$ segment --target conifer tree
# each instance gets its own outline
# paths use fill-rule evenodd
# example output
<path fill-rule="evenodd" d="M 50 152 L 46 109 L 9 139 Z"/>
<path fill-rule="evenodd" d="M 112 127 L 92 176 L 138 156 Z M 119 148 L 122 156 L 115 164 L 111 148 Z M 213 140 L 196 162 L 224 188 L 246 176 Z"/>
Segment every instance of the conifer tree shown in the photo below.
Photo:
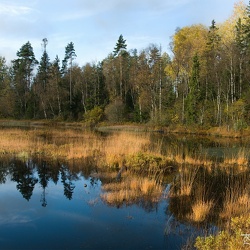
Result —
<path fill-rule="evenodd" d="M 69 96 L 70 96 L 69 100 L 70 104 L 70 109 L 72 105 L 72 69 L 73 61 L 76 57 L 77 56 L 75 52 L 74 45 L 74 44 L 75 43 L 71 42 L 66 46 L 65 51 L 65 57 L 62 63 L 62 73 L 65 74 L 66 74 L 67 68 L 68 66 L 68 62 L 70 67 L 69 69 L 70 77 L 70 81 L 69 86 L 70 84 L 69 91 Z"/>
<path fill-rule="evenodd" d="M 34 69 L 36 64 L 38 63 L 36 59 L 30 42 L 29 41 L 23 45 L 17 53 L 18 59 L 12 61 L 13 65 L 13 82 L 17 96 L 18 103 L 16 112 L 18 113 L 18 116 L 23 116 L 26 112 L 28 108 L 28 102 L 32 81 L 32 73 Z"/>
<path fill-rule="evenodd" d="M 127 47 L 126 43 L 126 39 L 125 41 L 122 34 L 120 35 L 115 47 L 113 52 L 115 57 L 117 55 L 119 54 L 119 52 L 124 51 L 125 51 Z"/>

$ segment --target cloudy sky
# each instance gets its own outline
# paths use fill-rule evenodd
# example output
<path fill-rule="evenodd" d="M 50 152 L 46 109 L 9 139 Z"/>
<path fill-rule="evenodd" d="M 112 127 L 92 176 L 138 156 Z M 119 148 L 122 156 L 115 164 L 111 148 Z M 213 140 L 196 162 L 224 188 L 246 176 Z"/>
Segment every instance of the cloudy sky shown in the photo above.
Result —
<path fill-rule="evenodd" d="M 128 50 L 136 48 L 140 51 L 151 43 L 154 43 L 162 46 L 163 51 L 168 52 L 170 38 L 174 33 L 176 28 L 199 23 L 209 26 L 213 18 L 218 23 L 222 22 L 229 17 L 233 9 L 234 3 L 238 0 L 31 0 L 0 0 L 0 56 L 4 56 L 9 61 L 16 58 L 16 53 L 25 42 L 30 41 L 34 49 L 36 57 L 39 61 L 42 53 L 42 39 L 47 37 L 48 41 L 47 51 L 52 62 L 57 54 L 61 60 L 64 58 L 65 46 L 70 42 L 74 43 L 77 56 L 76 62 L 80 65 L 84 65 L 87 62 L 93 62 L 102 60 L 112 51 L 120 34 L 122 34 L 126 40 Z M 247 0 L 243 1 L 248 4 Z"/>

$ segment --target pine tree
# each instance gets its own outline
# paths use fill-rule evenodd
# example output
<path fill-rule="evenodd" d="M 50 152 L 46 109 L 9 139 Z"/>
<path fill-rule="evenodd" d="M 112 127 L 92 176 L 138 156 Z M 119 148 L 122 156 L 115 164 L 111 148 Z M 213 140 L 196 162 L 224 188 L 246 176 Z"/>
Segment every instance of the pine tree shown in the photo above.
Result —
<path fill-rule="evenodd" d="M 18 59 L 12 61 L 13 65 L 13 82 L 15 90 L 17 94 L 17 108 L 16 112 L 18 113 L 19 117 L 24 115 L 26 112 L 28 108 L 28 101 L 30 96 L 29 95 L 31 87 L 32 81 L 32 73 L 34 69 L 36 64 L 38 63 L 36 59 L 34 54 L 33 49 L 29 41 L 27 43 L 23 45 L 17 53 Z"/>
<path fill-rule="evenodd" d="M 49 61 L 50 60 L 48 54 L 46 50 L 46 48 L 48 41 L 45 37 L 43 40 L 44 51 L 42 56 L 38 67 L 38 71 L 37 75 L 39 83 L 40 82 L 42 82 L 43 88 L 45 91 L 49 76 L 49 69 L 51 65 Z"/>
<path fill-rule="evenodd" d="M 70 85 L 69 93 L 70 99 L 69 97 L 70 104 L 70 108 L 71 110 L 72 102 L 72 67 L 73 61 L 77 55 L 76 55 L 74 47 L 74 43 L 72 42 L 71 42 L 66 46 L 65 51 L 65 57 L 62 63 L 62 73 L 65 74 L 66 74 L 67 68 L 69 62 L 70 67 L 69 69 L 70 77 L 70 81 L 69 85 Z"/>
<path fill-rule="evenodd" d="M 187 122 L 190 124 L 196 123 L 198 120 L 197 107 L 199 100 L 200 95 L 199 91 L 200 71 L 200 64 L 199 59 L 197 54 L 195 54 L 195 55 L 193 58 L 193 65 L 190 79 L 189 84 L 189 92 L 187 96 L 186 103 L 187 118 Z"/>
<path fill-rule="evenodd" d="M 115 47 L 113 52 L 115 57 L 117 55 L 119 54 L 119 52 L 126 51 L 127 46 L 126 43 L 126 39 L 125 41 L 122 34 L 120 35 Z"/>

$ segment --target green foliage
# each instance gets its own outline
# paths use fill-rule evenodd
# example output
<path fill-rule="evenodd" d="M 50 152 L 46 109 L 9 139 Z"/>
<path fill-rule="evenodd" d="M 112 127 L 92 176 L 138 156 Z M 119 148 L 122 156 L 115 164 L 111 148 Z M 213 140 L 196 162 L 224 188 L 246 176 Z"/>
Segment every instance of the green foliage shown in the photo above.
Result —
<path fill-rule="evenodd" d="M 61 63 L 58 57 L 51 64 L 46 49 L 48 41 L 43 38 L 44 52 L 36 69 L 37 62 L 30 42 L 25 43 L 17 53 L 17 59 L 12 61 L 12 66 L 8 68 L 5 61 L 0 59 L 0 117 L 50 119 L 81 120 L 83 116 L 90 124 L 99 122 L 99 114 L 94 107 L 103 107 L 107 120 L 111 122 L 134 122 L 143 123 L 148 122 L 155 125 L 175 127 L 179 125 L 198 125 L 207 128 L 214 126 L 225 126 L 236 131 L 243 130 L 250 122 L 249 82 L 250 76 L 249 66 L 250 56 L 250 5 L 245 10 L 235 11 L 231 18 L 218 27 L 214 19 L 209 27 L 195 25 L 187 26 L 177 30 L 172 39 L 171 46 L 173 53 L 173 58 L 161 50 L 161 46 L 151 44 L 139 52 L 136 48 L 128 52 L 126 40 L 120 35 L 113 51 L 103 61 L 96 63 L 87 63 L 81 67 L 72 63 L 76 55 L 73 41 L 65 46 L 65 56 Z M 246 8 L 240 1 L 238 8 Z"/>
<path fill-rule="evenodd" d="M 108 120 L 108 121 L 112 122 L 117 123 L 121 122 L 125 120 L 125 105 L 122 101 L 122 100 L 118 98 L 106 106 L 105 110 L 105 114 Z"/>
<path fill-rule="evenodd" d="M 125 51 L 127 47 L 126 42 L 126 40 L 124 40 L 122 33 L 119 37 L 113 52 L 114 52 L 114 56 L 115 56 L 121 51 Z"/>
<path fill-rule="evenodd" d="M 104 117 L 104 112 L 102 108 L 100 107 L 96 107 L 91 110 L 87 111 L 88 112 L 84 114 L 84 121 L 89 124 L 91 125 L 89 126 L 93 126 L 95 125 L 102 121 Z"/>
<path fill-rule="evenodd" d="M 197 54 L 195 54 L 195 56 L 193 58 L 193 65 L 190 79 L 189 84 L 189 91 L 188 95 L 186 99 L 186 103 L 187 109 L 186 107 L 187 119 L 187 123 L 189 124 L 193 124 L 198 122 L 198 104 L 200 100 L 200 92 L 199 88 L 200 82 L 200 64 L 199 59 Z"/>
<path fill-rule="evenodd" d="M 131 168 L 132 169 L 136 171 L 147 171 L 152 168 L 154 169 L 158 169 L 160 166 L 164 164 L 164 161 L 162 157 L 140 152 L 140 153 L 127 157 L 126 162 Z"/>
<path fill-rule="evenodd" d="M 68 67 L 68 63 L 69 61 L 71 68 L 72 66 L 72 62 L 76 56 L 75 50 L 74 48 L 74 44 L 75 43 L 71 42 L 65 47 L 65 57 L 62 63 L 62 73 L 66 73 L 67 67 Z"/>
<path fill-rule="evenodd" d="M 195 244 L 195 247 L 199 250 L 208 250 L 212 249 L 217 250 L 225 249 L 230 250 L 235 250 L 235 249 L 239 250 L 248 249 L 247 246 L 244 241 L 244 234 L 245 234 L 249 233 L 250 227 L 250 217 L 245 215 L 241 215 L 243 216 L 232 218 L 231 221 L 231 225 L 229 230 L 224 230 L 215 235 L 211 235 L 206 237 L 197 237 Z M 249 243 L 248 240 L 247 243 Z"/>

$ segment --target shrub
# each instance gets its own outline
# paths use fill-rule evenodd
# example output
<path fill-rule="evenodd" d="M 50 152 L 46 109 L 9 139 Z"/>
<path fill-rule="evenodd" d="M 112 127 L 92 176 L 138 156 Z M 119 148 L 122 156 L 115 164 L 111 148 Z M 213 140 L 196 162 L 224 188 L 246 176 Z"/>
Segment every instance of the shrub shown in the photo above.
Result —
<path fill-rule="evenodd" d="M 250 228 L 250 217 L 245 215 L 245 216 L 236 217 L 231 219 L 231 224 L 229 229 L 227 230 L 220 231 L 217 235 L 211 235 L 207 237 L 197 237 L 195 244 L 195 247 L 199 250 L 211 250 L 209 249 L 218 250 L 224 249 L 231 250 L 238 250 L 249 249 L 249 245 L 250 241 L 244 236 L 249 232 Z"/>
<path fill-rule="evenodd" d="M 104 117 L 104 114 L 103 109 L 97 106 L 98 107 L 95 107 L 91 110 L 84 114 L 84 118 L 85 122 L 89 123 L 90 126 L 93 126 L 102 121 Z"/>

